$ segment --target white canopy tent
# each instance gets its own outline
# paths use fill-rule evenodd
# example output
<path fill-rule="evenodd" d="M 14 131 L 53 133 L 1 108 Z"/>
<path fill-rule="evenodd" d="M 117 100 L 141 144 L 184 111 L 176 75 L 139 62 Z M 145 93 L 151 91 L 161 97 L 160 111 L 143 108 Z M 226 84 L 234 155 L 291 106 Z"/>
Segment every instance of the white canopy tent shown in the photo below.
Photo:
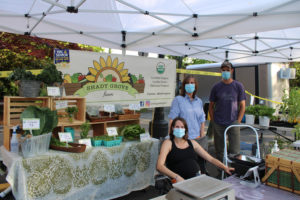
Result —
<path fill-rule="evenodd" d="M 275 61 L 286 62 L 300 60 L 299 46 L 300 20 L 300 0 L 294 0 L 230 0 L 226 1 L 218 0 L 150 0 L 144 1 L 134 0 L 23 0 L 0 0 L 0 31 L 31 35 L 46 38 L 111 48 L 139 51 L 173 55 L 188 56 L 217 61 L 225 60 L 225 51 L 229 51 L 228 58 L 239 62 L 258 62 Z M 260 32 L 271 31 L 266 33 Z"/>

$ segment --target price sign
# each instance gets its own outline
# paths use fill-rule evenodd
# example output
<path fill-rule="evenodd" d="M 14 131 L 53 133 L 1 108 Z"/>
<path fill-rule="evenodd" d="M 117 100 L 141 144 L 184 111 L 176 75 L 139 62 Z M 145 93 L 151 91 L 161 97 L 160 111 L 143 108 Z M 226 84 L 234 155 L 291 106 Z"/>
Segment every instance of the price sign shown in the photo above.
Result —
<path fill-rule="evenodd" d="M 60 96 L 60 91 L 59 87 L 47 87 L 47 92 L 48 96 Z"/>
<path fill-rule="evenodd" d="M 115 112 L 115 105 L 111 104 L 104 104 L 104 111 L 107 112 L 111 112 L 109 113 L 114 112 Z"/>
<path fill-rule="evenodd" d="M 142 133 L 144 134 L 140 134 L 140 140 L 141 142 L 146 141 L 151 139 L 150 135 L 148 134 L 150 133 Z"/>
<path fill-rule="evenodd" d="M 61 142 L 73 142 L 73 140 L 72 136 L 70 132 L 59 132 L 58 135 L 59 133 L 59 138 Z"/>
<path fill-rule="evenodd" d="M 84 144 L 88 147 L 92 147 L 91 140 L 90 138 L 86 139 L 80 139 L 78 140 L 79 144 Z"/>
<path fill-rule="evenodd" d="M 106 128 L 106 130 L 109 136 L 117 136 L 118 135 L 116 127 L 108 127 L 110 128 Z"/>
<path fill-rule="evenodd" d="M 130 104 L 129 107 L 130 110 L 136 110 L 134 111 L 140 110 L 140 104 Z"/>
<path fill-rule="evenodd" d="M 38 118 L 23 118 L 23 122 L 22 127 L 23 125 L 22 129 L 25 130 L 36 130 L 40 129 L 40 119 Z"/>
<path fill-rule="evenodd" d="M 56 108 L 57 110 L 62 109 L 64 109 L 68 107 L 68 101 L 56 101 Z"/>

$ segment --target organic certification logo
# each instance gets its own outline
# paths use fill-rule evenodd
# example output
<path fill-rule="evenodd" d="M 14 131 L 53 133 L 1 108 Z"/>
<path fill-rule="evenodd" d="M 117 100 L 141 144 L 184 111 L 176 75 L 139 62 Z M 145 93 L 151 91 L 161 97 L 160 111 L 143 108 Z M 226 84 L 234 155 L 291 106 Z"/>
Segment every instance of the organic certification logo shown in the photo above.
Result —
<path fill-rule="evenodd" d="M 159 74 L 163 74 L 165 70 L 165 64 L 161 62 L 159 62 L 156 67 L 156 69 Z"/>

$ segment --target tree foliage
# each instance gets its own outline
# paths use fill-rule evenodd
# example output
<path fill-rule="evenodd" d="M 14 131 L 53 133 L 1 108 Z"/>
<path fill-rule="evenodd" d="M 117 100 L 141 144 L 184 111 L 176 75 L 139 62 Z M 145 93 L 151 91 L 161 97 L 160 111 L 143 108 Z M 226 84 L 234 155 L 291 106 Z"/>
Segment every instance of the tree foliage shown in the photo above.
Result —
<path fill-rule="evenodd" d="M 296 70 L 296 78 L 294 79 L 290 79 L 290 87 L 300 87 L 300 62 L 292 62 L 294 63 L 290 63 L 290 68 L 295 68 Z"/>

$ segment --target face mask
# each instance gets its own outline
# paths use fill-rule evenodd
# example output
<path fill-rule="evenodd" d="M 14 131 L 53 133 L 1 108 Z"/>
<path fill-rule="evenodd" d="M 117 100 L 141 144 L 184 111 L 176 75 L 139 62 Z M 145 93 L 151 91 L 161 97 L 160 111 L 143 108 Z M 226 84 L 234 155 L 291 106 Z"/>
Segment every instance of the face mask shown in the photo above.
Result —
<path fill-rule="evenodd" d="M 225 81 L 226 80 L 230 79 L 231 73 L 228 71 L 222 71 L 222 77 Z"/>
<path fill-rule="evenodd" d="M 174 136 L 178 138 L 182 138 L 185 134 L 185 129 L 179 128 L 174 128 L 173 131 Z"/>
<path fill-rule="evenodd" d="M 193 93 L 195 90 L 195 84 L 185 84 L 185 91 L 188 93 Z"/>

